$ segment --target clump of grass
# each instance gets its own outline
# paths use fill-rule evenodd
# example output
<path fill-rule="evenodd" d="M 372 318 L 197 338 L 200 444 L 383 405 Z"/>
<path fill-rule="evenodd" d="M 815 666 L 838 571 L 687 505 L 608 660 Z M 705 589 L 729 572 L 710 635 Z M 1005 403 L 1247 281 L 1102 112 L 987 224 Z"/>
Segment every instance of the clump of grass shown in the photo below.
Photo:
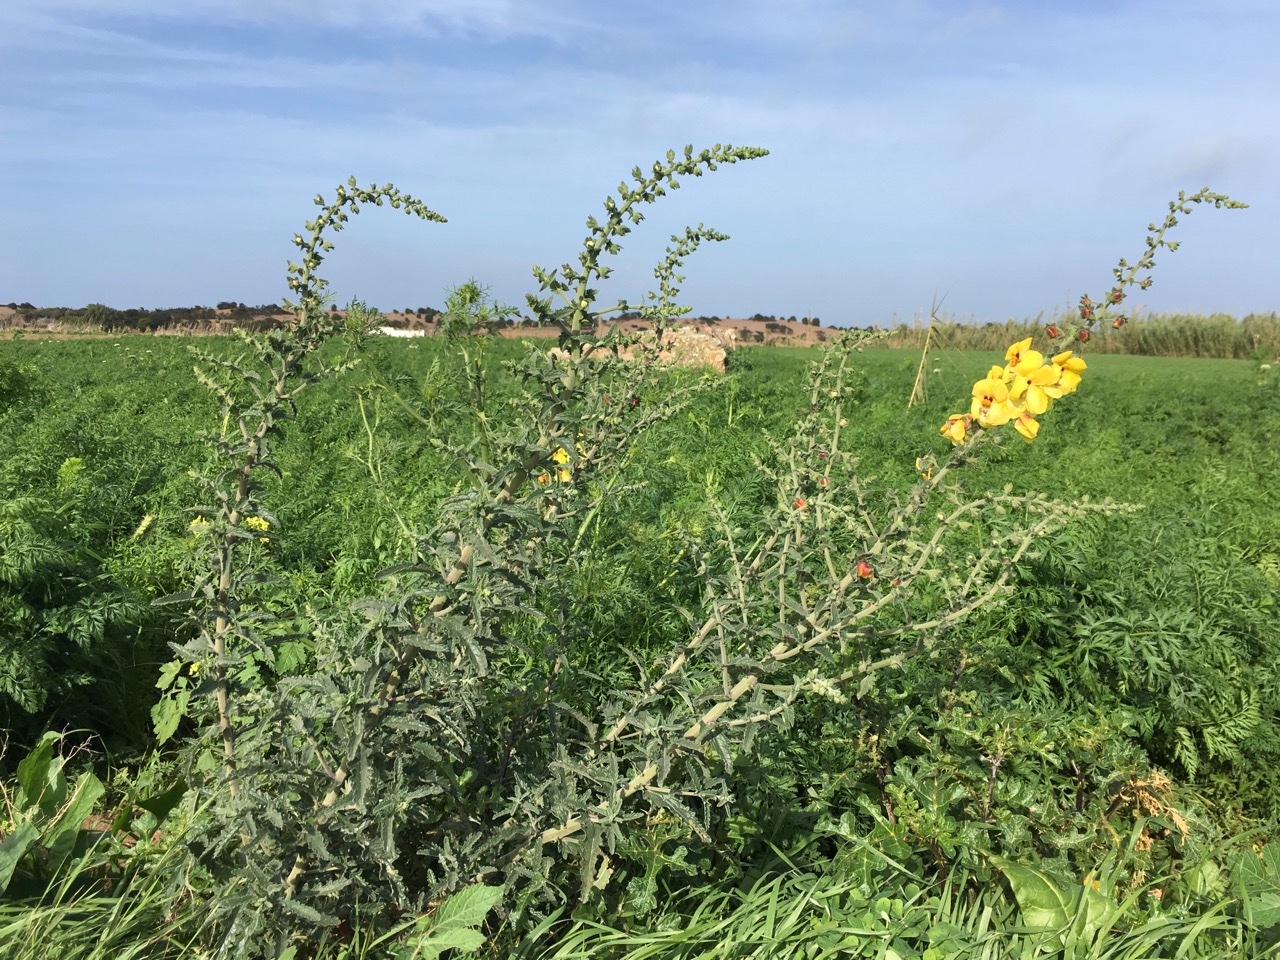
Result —
<path fill-rule="evenodd" d="M 181 887 L 181 857 L 172 843 L 167 851 L 154 856 L 136 852 L 122 861 L 119 850 L 92 852 L 71 864 L 43 894 L 34 898 L 7 899 L 0 903 L 0 955 L 9 960 L 167 960 L 195 956 L 192 951 L 203 927 L 204 900 L 174 895 Z M 121 863 L 132 864 L 128 872 L 121 872 Z"/>

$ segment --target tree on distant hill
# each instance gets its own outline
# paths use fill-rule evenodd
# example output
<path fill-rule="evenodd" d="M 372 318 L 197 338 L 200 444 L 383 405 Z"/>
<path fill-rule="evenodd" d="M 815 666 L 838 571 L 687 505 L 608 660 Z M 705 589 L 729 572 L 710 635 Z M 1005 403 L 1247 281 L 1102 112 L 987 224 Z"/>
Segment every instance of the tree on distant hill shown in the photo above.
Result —
<path fill-rule="evenodd" d="M 93 303 L 86 306 L 81 313 L 81 321 L 90 325 L 99 327 L 105 332 L 110 332 L 119 325 L 119 311 L 115 310 L 100 303 Z"/>

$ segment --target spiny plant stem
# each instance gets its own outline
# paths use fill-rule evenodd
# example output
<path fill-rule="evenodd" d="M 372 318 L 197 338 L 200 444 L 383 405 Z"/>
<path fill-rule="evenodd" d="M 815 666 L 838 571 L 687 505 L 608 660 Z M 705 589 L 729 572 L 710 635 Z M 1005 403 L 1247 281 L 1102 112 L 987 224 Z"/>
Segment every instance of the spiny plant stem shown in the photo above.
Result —
<path fill-rule="evenodd" d="M 239 532 L 253 493 L 253 476 L 262 465 L 269 434 L 293 414 L 295 398 L 310 380 L 301 375 L 303 364 L 334 331 L 334 322 L 324 315 L 322 292 L 328 283 L 312 273 L 332 244 L 322 236 L 326 229 L 339 230 L 348 218 L 346 211 L 358 212 L 359 201 L 381 205 L 384 199 L 423 219 L 441 222 L 445 219 L 411 197 L 391 187 L 360 189 L 352 177 L 348 182 L 351 192 L 339 186 L 337 202 L 328 205 L 317 195 L 316 204 L 325 207 L 321 216 L 307 223 L 308 239 L 295 234 L 294 243 L 305 252 L 301 264 L 288 263 L 288 285 L 300 295 L 294 311 L 291 335 L 272 335 L 252 346 L 268 367 L 271 386 L 264 393 L 236 362 L 224 363 L 253 388 L 258 403 L 244 410 L 235 403 L 229 388 L 214 387 L 226 405 L 224 423 L 234 417 L 240 434 L 239 461 L 233 469 L 234 487 L 231 497 L 223 498 L 224 531 L 215 552 L 216 585 L 211 599 L 215 615 L 206 643 L 214 660 L 213 689 L 228 792 L 234 799 L 240 792 L 236 769 L 234 706 L 227 662 L 234 619 L 230 614 L 236 583 L 236 552 L 243 535 Z M 211 377 L 201 377 L 213 385 Z"/>

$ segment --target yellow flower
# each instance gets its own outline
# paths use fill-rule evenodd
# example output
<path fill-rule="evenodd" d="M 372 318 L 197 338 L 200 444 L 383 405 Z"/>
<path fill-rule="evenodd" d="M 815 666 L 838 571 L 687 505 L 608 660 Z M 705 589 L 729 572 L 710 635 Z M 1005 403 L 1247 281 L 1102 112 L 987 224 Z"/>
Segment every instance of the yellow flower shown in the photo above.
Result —
<path fill-rule="evenodd" d="M 1033 441 L 1038 433 L 1039 429 L 1039 424 L 1029 412 L 1022 412 L 1014 422 L 1015 429 L 1028 443 Z"/>
<path fill-rule="evenodd" d="M 188 528 L 192 535 L 198 537 L 206 533 L 210 530 L 210 524 L 202 517 L 197 516 L 188 523 Z"/>
<path fill-rule="evenodd" d="M 1007 349 L 1005 357 L 1007 363 L 1011 366 L 1016 366 L 1022 361 L 1024 354 L 1030 350 L 1032 339 L 1033 338 L 1030 337 L 1013 344 Z"/>
<path fill-rule="evenodd" d="M 1011 413 L 1008 403 L 1009 397 L 1008 388 L 1002 380 L 989 377 L 978 382 L 973 388 L 970 415 L 984 427 L 994 427 L 1009 421 Z"/>
<path fill-rule="evenodd" d="M 951 441 L 954 446 L 964 442 L 972 418 L 966 414 L 957 414 L 950 416 L 946 424 L 940 429 L 939 433 Z"/>
<path fill-rule="evenodd" d="M 1011 376 L 1025 376 L 1041 366 L 1044 362 L 1043 354 L 1034 350 L 1024 348 L 1018 352 L 1016 361 L 1010 362 L 1007 368 Z"/>
<path fill-rule="evenodd" d="M 572 478 L 571 456 L 567 450 L 563 447 L 558 447 L 551 457 L 552 461 L 558 465 L 555 471 L 555 476 L 558 482 L 563 483 L 571 482 Z M 542 477 L 539 477 L 539 482 L 544 483 Z"/>
<path fill-rule="evenodd" d="M 244 521 L 244 525 L 249 528 L 261 532 L 266 532 L 270 527 L 270 523 L 261 517 L 255 516 L 250 516 Z M 269 538 L 265 536 L 259 538 L 260 542 L 264 544 L 269 543 Z"/>
<path fill-rule="evenodd" d="M 1052 364 L 1061 370 L 1060 378 L 1055 387 L 1058 392 L 1050 395 L 1057 396 L 1063 396 L 1075 391 L 1081 379 L 1081 373 L 1088 368 L 1083 358 L 1075 356 L 1071 350 L 1066 350 L 1052 357 Z"/>
<path fill-rule="evenodd" d="M 1026 357 L 1035 357 L 1035 366 L 1028 365 L 1024 371 L 1022 363 L 1014 368 L 1014 377 L 1009 389 L 1012 398 L 1022 403 L 1031 414 L 1036 415 L 1042 414 L 1050 408 L 1055 393 L 1053 389 L 1060 381 L 1062 369 L 1054 364 L 1042 364 L 1043 356 L 1035 351 L 1028 351 Z"/>

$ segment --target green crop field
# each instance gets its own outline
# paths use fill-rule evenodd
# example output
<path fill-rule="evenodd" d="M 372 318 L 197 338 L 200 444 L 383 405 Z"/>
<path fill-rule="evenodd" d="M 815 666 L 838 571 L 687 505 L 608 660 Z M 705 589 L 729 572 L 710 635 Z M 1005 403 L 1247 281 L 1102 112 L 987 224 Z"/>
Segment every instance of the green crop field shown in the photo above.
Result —
<path fill-rule="evenodd" d="M 721 373 L 667 364 L 682 261 L 718 233 L 702 226 L 673 237 L 644 306 L 645 334 L 596 331 L 635 305 L 597 306 L 595 284 L 646 205 L 679 181 L 764 152 L 720 145 L 634 171 L 594 219 L 576 265 L 534 270 L 533 321 L 559 334 L 556 350 L 491 336 L 507 313 L 474 280 L 452 290 L 433 340 L 376 337 L 379 317 L 358 300 L 335 312 L 316 271 L 349 215 L 382 203 L 430 222 L 440 216 L 392 186 L 342 186 L 293 240 L 288 325 L 231 338 L 126 337 L 62 342 L 26 336 L 0 343 L 0 721 L 0 954 L 7 958 L 411 958 L 469 954 L 496 957 L 1245 958 L 1280 954 L 1280 729 L 1280 510 L 1274 502 L 1280 399 L 1267 317 L 1253 317 L 1243 342 L 1220 318 L 1151 322 L 1164 352 L 1237 358 L 1158 359 L 1114 354 L 1129 288 L 1143 289 L 1166 232 L 1197 205 L 1240 206 L 1206 190 L 1174 201 L 1137 262 L 1119 261 L 1110 291 L 1043 329 L 979 351 L 886 349 L 883 335 L 848 330 L 815 350 L 739 349 Z"/>
<path fill-rule="evenodd" d="M 497 955 L 636 956 L 775 956 L 1261 956 L 1280 924 L 1280 859 L 1270 841 L 1278 818 L 1280 513 L 1274 493 L 1280 465 L 1280 382 L 1256 362 L 1088 355 L 1080 390 L 1053 406 L 1033 444 L 1010 431 L 951 469 L 961 489 L 1131 504 L 1132 511 L 1083 514 L 1036 538 L 994 598 L 942 629 L 926 648 L 842 692 L 815 684 L 749 742 L 722 743 L 733 769 L 716 805 L 687 801 L 690 823 L 660 804 L 631 819 L 611 854 L 579 846 L 550 865 L 540 886 L 507 874 L 513 898 L 486 936 Z M 201 636 L 189 593 L 217 507 L 207 483 L 226 424 L 218 400 L 195 379 L 192 350 L 234 357 L 236 341 L 136 336 L 87 342 L 24 340 L 0 343 L 3 432 L 0 691 L 9 804 L 4 857 L 6 951 L 65 922 L 33 905 L 63 903 L 72 916 L 114 910 L 113 933 L 157 956 L 196 955 L 217 864 L 208 854 L 185 866 L 174 845 L 199 817 L 200 797 L 163 799 L 205 762 L 180 744 L 199 743 L 210 717 L 193 707 L 203 683 L 180 648 Z M 782 443 L 809 408 L 811 351 L 747 347 L 733 354 L 727 374 L 664 374 L 615 404 L 643 411 L 682 397 L 635 438 L 609 473 L 577 467 L 556 500 L 569 522 L 545 544 L 550 581 L 533 583 L 488 656 L 492 694 L 468 737 L 498 738 L 477 755 L 554 765 L 554 748 L 510 749 L 548 706 L 555 669 L 574 672 L 563 709 L 595 711 L 689 644 L 690 621 L 743 550 L 800 501 L 871 513 L 909 498 L 920 480 L 916 458 L 949 456 L 938 426 L 968 405 L 970 387 L 999 356 L 937 351 L 926 364 L 927 398 L 907 409 L 920 354 L 885 348 L 856 353 L 842 388 L 846 473 L 816 474 Z M 255 651 L 233 666 L 242 689 L 279 692 L 317 665 L 316 648 L 338 634 L 359 638 L 360 603 L 387 596 L 379 571 L 423 562 L 421 540 L 449 501 L 474 487 L 485 429 L 458 399 L 471 389 L 453 341 L 332 341 L 323 355 L 350 368 L 303 393 L 261 491 L 263 529 L 243 545 L 251 571 L 236 614 L 256 617 Z M 37 772 L 64 780 L 62 806 L 95 770 L 92 811 L 123 840 L 155 831 L 131 900 L 102 885 L 125 846 L 86 860 L 68 887 L 34 843 L 18 851 L 15 830 L 37 803 L 32 779 L 42 744 L 58 746 Z M 409 802 L 436 813 L 406 820 L 405 830 L 451 831 L 464 848 L 467 818 L 506 818 L 489 793 L 470 795 L 466 782 L 499 775 L 455 768 L 453 784 L 401 773 Z M 479 359 L 494 425 L 518 409 L 525 344 L 494 340 Z M 444 882 L 466 857 L 404 836 L 396 860 L 405 898 Z M 331 956 L 380 955 L 388 916 L 333 929 L 319 912 L 299 914 Z M 878 630 L 941 616 L 946 591 L 929 583 L 887 613 Z M 997 521 L 985 518 L 944 545 L 976 556 Z M 926 534 L 946 525 L 931 508 L 922 519 Z M 55 855 L 80 856 L 73 830 Z"/>

